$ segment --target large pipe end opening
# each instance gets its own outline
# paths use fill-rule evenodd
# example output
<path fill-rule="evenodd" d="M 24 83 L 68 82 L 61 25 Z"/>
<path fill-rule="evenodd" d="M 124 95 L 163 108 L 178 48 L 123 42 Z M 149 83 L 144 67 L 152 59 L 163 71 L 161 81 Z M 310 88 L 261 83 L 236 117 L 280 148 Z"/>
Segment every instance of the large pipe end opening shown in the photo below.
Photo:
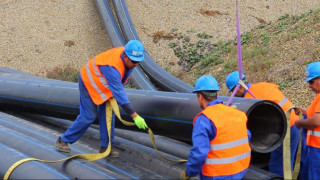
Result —
<path fill-rule="evenodd" d="M 254 104 L 247 112 L 248 120 L 247 124 L 248 128 L 251 132 L 252 136 L 250 141 L 250 145 L 253 151 L 261 153 L 268 153 L 274 150 L 281 145 L 285 136 L 287 127 L 286 117 L 283 111 L 279 105 L 275 103 L 270 101 L 265 100 Z"/>

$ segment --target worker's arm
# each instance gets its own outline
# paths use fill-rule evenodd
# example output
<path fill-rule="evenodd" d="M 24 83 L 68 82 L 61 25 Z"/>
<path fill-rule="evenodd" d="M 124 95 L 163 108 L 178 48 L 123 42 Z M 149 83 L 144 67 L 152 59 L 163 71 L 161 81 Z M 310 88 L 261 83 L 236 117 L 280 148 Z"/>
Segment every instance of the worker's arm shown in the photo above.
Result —
<path fill-rule="evenodd" d="M 100 70 L 101 72 L 105 77 L 108 83 L 109 88 L 111 91 L 118 104 L 120 105 L 127 114 L 131 116 L 131 115 L 135 113 L 135 112 L 132 106 L 131 105 L 129 100 L 124 90 L 124 87 L 121 81 L 121 77 L 119 72 L 113 67 L 109 66 L 100 66 Z"/>
<path fill-rule="evenodd" d="M 203 165 L 206 159 L 207 155 L 210 150 L 210 142 L 216 135 L 216 128 L 214 124 L 204 115 L 199 115 L 195 123 L 192 134 L 192 139 L 193 145 L 191 149 L 186 167 L 186 175 L 192 177 L 197 175 L 201 172 L 202 168 Z"/>
<path fill-rule="evenodd" d="M 252 134 L 251 136 L 251 132 L 248 128 L 247 130 L 249 143 L 251 139 Z"/>
<path fill-rule="evenodd" d="M 301 128 L 312 129 L 320 126 L 320 112 L 316 112 L 312 117 L 305 119 L 300 119 L 295 122 L 296 127 L 300 129 Z"/>
<path fill-rule="evenodd" d="M 121 77 L 119 72 L 114 68 L 110 66 L 100 66 L 100 70 L 101 72 L 105 77 L 108 83 L 110 89 L 114 97 L 118 103 L 126 113 L 132 117 L 134 121 L 138 128 L 143 129 L 149 128 L 148 127 L 143 118 L 137 114 L 131 105 L 129 100 L 124 90 L 124 86 L 123 83 L 125 82 L 121 82 Z M 125 73 L 124 78 L 125 80 L 131 72 L 130 70 L 129 72 Z"/>

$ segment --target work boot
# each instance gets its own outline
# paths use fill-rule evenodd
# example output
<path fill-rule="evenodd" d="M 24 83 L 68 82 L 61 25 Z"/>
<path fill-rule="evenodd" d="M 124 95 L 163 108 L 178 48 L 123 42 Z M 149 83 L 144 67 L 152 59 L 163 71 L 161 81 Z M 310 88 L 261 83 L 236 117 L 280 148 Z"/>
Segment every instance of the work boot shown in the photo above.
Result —
<path fill-rule="evenodd" d="M 69 149 L 68 143 L 65 142 L 59 137 L 56 142 L 56 148 L 58 151 L 63 152 L 69 153 L 70 151 L 70 147 Z"/>
<path fill-rule="evenodd" d="M 119 157 L 119 152 L 115 151 L 116 150 L 111 149 L 111 151 L 109 155 L 109 157 L 115 158 Z M 107 149 L 107 147 L 100 147 L 100 151 L 98 152 L 102 153 L 106 151 Z"/>

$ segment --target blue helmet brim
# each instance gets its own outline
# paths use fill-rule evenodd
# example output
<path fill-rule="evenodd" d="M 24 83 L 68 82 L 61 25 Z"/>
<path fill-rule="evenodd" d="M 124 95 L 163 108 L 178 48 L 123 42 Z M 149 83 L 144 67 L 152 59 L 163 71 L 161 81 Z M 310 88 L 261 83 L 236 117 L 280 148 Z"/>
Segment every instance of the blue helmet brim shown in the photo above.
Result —
<path fill-rule="evenodd" d="M 131 60 L 136 61 L 143 61 L 144 59 L 144 55 L 143 55 L 139 57 L 134 56 L 130 55 L 127 55 Z"/>

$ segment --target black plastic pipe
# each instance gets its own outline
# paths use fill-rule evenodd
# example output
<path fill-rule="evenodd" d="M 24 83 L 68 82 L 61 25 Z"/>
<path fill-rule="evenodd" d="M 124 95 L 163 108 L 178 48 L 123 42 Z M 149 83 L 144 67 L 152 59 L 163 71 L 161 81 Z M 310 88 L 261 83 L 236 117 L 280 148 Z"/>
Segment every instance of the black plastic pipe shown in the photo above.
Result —
<path fill-rule="evenodd" d="M 44 164 L 36 162 L 30 162 L 20 166 L 10 175 L 10 179 L 70 179 L 70 177 L 68 177 L 63 174 L 58 172 L 54 169 Z M 26 158 L 28 157 L 24 155 L 24 154 L 3 144 L 0 141 L 0 157 L 1 161 L 0 166 L 0 177 L 3 178 L 5 174 L 11 165 L 19 160 Z"/>
<path fill-rule="evenodd" d="M 143 133 L 124 130 L 115 128 L 116 134 L 114 148 L 121 152 L 121 159 L 110 159 L 107 163 L 102 160 L 91 162 L 82 162 L 88 167 L 82 170 L 83 173 L 90 173 L 92 169 L 103 169 L 107 167 L 115 173 L 106 172 L 110 175 L 118 179 L 128 178 L 133 179 L 142 178 L 147 176 L 151 179 L 158 179 L 162 178 L 169 179 L 175 179 L 179 178 L 179 173 L 185 168 L 185 163 L 181 164 L 171 163 L 159 157 L 152 148 L 149 142 L 151 142 L 147 134 Z M 15 135 L 6 135 L 5 138 L 0 138 L 0 144 L 3 141 L 15 143 L 14 148 L 6 147 L 11 151 L 16 152 L 7 154 L 6 151 L 1 151 L 0 156 L 5 156 L 4 160 L 9 157 L 9 161 L 0 162 L 0 171 L 1 178 L 8 167 L 18 160 L 26 157 L 18 150 L 23 151 L 27 154 L 34 154 L 34 157 L 38 157 L 38 153 L 34 153 L 35 149 L 46 151 L 46 158 L 53 158 L 52 154 L 56 154 L 52 147 L 57 136 L 57 133 L 64 130 L 70 126 L 71 121 L 55 118 L 26 113 L 19 114 L 23 119 L 0 113 L 0 126 L 7 128 L 6 132 L 10 132 Z M 29 162 L 23 164 L 12 172 L 11 179 L 20 179 L 20 177 L 29 177 L 27 173 L 32 173 L 33 179 L 46 179 L 50 177 L 52 172 L 64 177 L 72 178 L 76 176 L 70 176 L 70 169 L 76 169 L 73 163 L 58 164 L 47 163 Z M 160 151 L 164 152 L 165 156 L 175 159 L 178 157 L 186 159 L 188 158 L 189 149 L 191 145 L 186 144 L 164 137 L 156 136 L 156 142 Z M 93 151 L 97 152 L 99 137 L 99 130 L 89 128 L 80 141 L 74 144 L 70 145 L 74 153 L 89 153 Z M 277 176 L 260 169 L 258 169 L 251 165 L 246 176 L 242 179 L 272 179 Z M 176 156 L 172 156 L 177 148 L 185 153 L 180 153 L 184 157 Z M 80 179 L 88 177 L 79 172 L 76 177 Z M 143 170 L 143 174 L 138 172 L 139 176 L 130 173 Z M 47 144 L 44 149 L 38 147 L 38 144 Z M 45 167 L 45 171 L 41 171 L 36 165 Z M 16 154 L 22 154 L 16 159 L 11 156 Z M 96 174 L 91 174 L 90 179 L 96 179 Z M 21 171 L 30 167 L 34 171 Z M 86 150 L 82 146 L 81 144 L 85 144 Z M 27 148 L 30 144 L 34 148 Z M 52 177 L 52 179 L 60 179 L 57 177 Z M 29 144 L 25 149 L 24 144 Z M 17 133 L 12 133 L 12 129 Z M 120 167 L 120 172 L 116 167 Z M 63 171 L 61 166 L 64 166 Z M 150 171 L 148 174 L 146 171 Z"/>
<path fill-rule="evenodd" d="M 115 47 L 124 46 L 125 44 L 123 37 L 120 32 L 117 25 L 109 5 L 107 1 L 100 0 L 96 0 L 96 3 L 105 26 L 105 28 L 110 39 L 113 47 Z M 150 81 L 142 71 L 140 68 L 141 67 L 137 67 L 133 70 L 131 78 L 133 85 L 137 87 L 137 88 L 149 90 L 157 90 L 156 88 Z"/>
<path fill-rule="evenodd" d="M 16 131 L 4 127 L 0 127 L 0 141 L 1 143 L 14 149 L 19 149 L 19 151 L 25 154 L 30 157 L 36 157 L 40 159 L 51 160 L 57 160 L 62 159 L 68 157 L 58 152 L 52 147 L 54 145 L 48 145 L 45 143 L 36 139 L 36 137 L 31 137 Z M 84 179 L 114 179 L 115 175 L 112 171 L 104 170 L 89 169 L 87 165 L 83 164 L 78 161 L 70 160 L 70 161 L 55 163 L 51 163 L 50 166 L 56 171 L 64 174 L 72 179 L 77 179 L 75 178 L 81 177 Z M 28 164 L 26 163 L 21 166 Z M 71 164 L 67 166 L 66 164 Z"/>
<path fill-rule="evenodd" d="M 112 158 L 103 159 L 91 162 L 79 159 L 60 163 L 41 163 L 49 166 L 54 171 L 59 172 L 71 179 L 109 179 L 113 178 L 118 179 L 138 179 L 147 176 L 153 179 L 177 179 L 183 165 L 176 165 L 175 167 L 180 170 L 173 170 L 168 166 L 161 169 L 156 166 L 165 166 L 168 162 L 157 155 L 151 148 L 117 137 L 115 137 L 115 143 L 112 147 L 121 153 L 121 157 L 116 159 Z M 23 119 L 2 113 L 0 113 L 0 143 L 3 143 L 32 157 L 43 158 L 45 154 L 45 159 L 57 159 L 57 155 L 68 156 L 76 154 L 91 153 L 97 153 L 99 148 L 99 130 L 89 128 L 79 141 L 70 145 L 71 149 L 71 153 L 66 154 L 57 152 L 53 146 L 60 131 L 65 131 L 68 126 L 61 126 L 60 122 L 57 127 L 51 123 L 54 118 L 39 116 L 26 113 L 20 113 Z M 139 154 L 140 158 L 134 157 L 128 158 L 132 153 Z M 150 162 L 154 167 L 142 165 Z M 21 173 L 18 168 L 13 172 Z M 28 166 L 28 162 L 20 166 Z M 167 173 L 160 173 L 166 169 Z M 34 172 L 36 178 L 38 173 Z M 171 176 L 167 176 L 169 172 Z M 177 158 L 172 156 L 172 158 Z M 1 167 L 2 162 L 0 162 Z"/>
<path fill-rule="evenodd" d="M 167 72 L 163 69 L 156 63 L 155 62 L 147 51 L 145 53 L 145 60 L 139 64 L 140 66 L 150 79 L 151 79 L 155 82 L 161 87 L 168 91 L 185 92 L 189 93 L 192 92 L 193 88 L 191 85 L 179 79 Z M 126 6 L 125 1 L 126 0 L 113 0 L 113 2 L 120 26 L 126 41 L 133 40 L 133 39 L 140 40 L 138 35 L 134 27 Z"/>
<path fill-rule="evenodd" d="M 21 78 L 8 77 L 8 72 L 5 77 L 0 74 L 0 104 L 2 109 L 14 109 L 67 119 L 74 120 L 79 112 L 79 95 L 77 83 L 68 82 L 43 78 L 43 79 L 36 78 L 33 80 Z M 137 112 L 144 117 L 149 127 L 157 134 L 162 135 L 182 141 L 191 143 L 192 125 L 193 119 L 201 110 L 197 102 L 195 94 L 140 90 L 126 89 L 126 92 L 130 101 Z M 248 117 L 248 127 L 252 134 L 252 138 L 250 143 L 254 151 L 265 153 L 270 152 L 276 148 L 281 144 L 286 132 L 286 118 L 281 108 L 276 104 L 270 101 L 240 98 L 234 98 L 232 105 L 236 106 L 240 110 L 246 113 Z M 134 130 L 138 129 L 135 127 L 125 127 L 116 120 L 116 127 Z M 129 116 L 123 114 L 122 117 L 129 121 L 133 121 Z M 219 96 L 225 103 L 229 97 Z"/>

